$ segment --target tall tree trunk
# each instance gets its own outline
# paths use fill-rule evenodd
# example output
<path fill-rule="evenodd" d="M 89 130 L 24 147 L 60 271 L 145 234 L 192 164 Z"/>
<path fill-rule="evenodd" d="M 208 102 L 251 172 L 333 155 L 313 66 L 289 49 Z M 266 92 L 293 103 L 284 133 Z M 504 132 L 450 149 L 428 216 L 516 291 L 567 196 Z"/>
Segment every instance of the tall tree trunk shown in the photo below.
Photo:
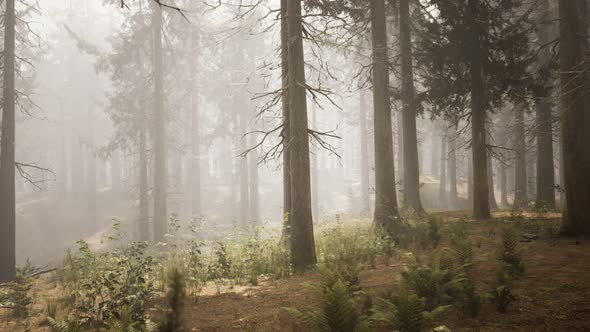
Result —
<path fill-rule="evenodd" d="M 239 170 L 240 186 L 240 203 L 239 222 L 242 229 L 246 229 L 251 221 L 249 214 L 250 203 L 249 190 L 249 174 L 248 159 L 246 155 L 239 158 L 240 166 Z M 243 108 L 239 113 L 239 131 L 238 135 L 241 137 L 240 142 L 240 154 L 247 150 L 247 139 L 242 136 L 248 132 L 247 124 L 248 118 L 247 113 Z M 239 103 L 236 98 L 236 107 L 239 107 Z"/>
<path fill-rule="evenodd" d="M 375 202 L 374 223 L 377 229 L 382 229 L 393 235 L 398 215 L 398 210 L 395 183 L 391 113 L 388 88 L 389 80 L 389 74 L 387 62 L 387 38 L 384 0 L 373 0 L 371 4 L 371 14 L 372 52 L 373 68 L 372 75 L 373 89 L 375 156 Z"/>
<path fill-rule="evenodd" d="M 282 244 L 289 244 L 290 228 L 291 195 L 290 180 L 290 152 L 288 147 L 289 141 L 289 110 L 290 104 L 289 99 L 288 56 L 289 40 L 287 14 L 288 0 L 281 0 L 280 5 L 280 14 L 281 24 L 280 28 L 281 42 L 281 71 L 282 93 L 281 97 L 282 101 L 282 115 L 284 127 L 282 132 L 283 148 L 283 224 L 281 240 Z"/>
<path fill-rule="evenodd" d="M 450 184 L 449 193 L 449 197 L 448 201 L 449 207 L 453 209 L 457 208 L 458 203 L 457 182 L 457 172 L 456 149 L 456 143 L 457 135 L 456 130 L 453 126 L 452 134 L 447 139 L 449 149 L 448 154 L 448 167 L 449 186 Z"/>
<path fill-rule="evenodd" d="M 441 209 L 447 208 L 447 194 L 446 190 L 447 176 L 446 169 L 447 157 L 446 144 L 447 138 L 446 131 L 443 131 L 440 140 L 440 152 L 441 150 L 440 159 L 440 166 L 439 189 L 439 201 Z"/>
<path fill-rule="evenodd" d="M 535 91 L 536 103 L 536 111 L 537 161 L 537 168 L 536 179 L 537 185 L 536 200 L 535 204 L 537 208 L 544 208 L 552 210 L 556 209 L 555 192 L 555 176 L 553 154 L 553 137 L 551 113 L 550 90 L 549 82 L 541 82 L 542 86 Z M 540 9 L 542 12 L 541 20 L 542 24 L 538 30 L 539 44 L 545 44 L 551 42 L 551 30 L 552 26 L 551 13 L 548 0 L 542 0 Z M 549 61 L 551 56 L 548 49 L 545 48 L 540 51 L 539 60 L 541 65 L 545 65 Z"/>
<path fill-rule="evenodd" d="M 0 167 L 0 283 L 11 281 L 15 278 L 16 259 L 15 240 L 16 209 L 15 196 L 15 27 L 16 21 L 14 0 L 5 0 L 4 27 L 3 81 L 3 95 Z"/>
<path fill-rule="evenodd" d="M 97 215 L 97 202 L 96 204 L 97 196 L 96 192 L 97 190 L 97 174 L 96 165 L 97 161 L 94 144 L 94 126 L 92 116 L 92 111 L 89 109 L 87 116 L 88 126 L 88 140 L 86 144 L 86 163 L 87 167 L 86 174 L 86 187 L 87 209 L 87 214 L 90 224 L 93 229 L 96 229 Z"/>
<path fill-rule="evenodd" d="M 489 194 L 489 205 L 492 210 L 496 210 L 499 208 L 498 207 L 495 195 L 495 191 L 493 169 L 493 157 L 491 153 L 492 152 L 488 153 L 487 162 L 487 170 Z"/>
<path fill-rule="evenodd" d="M 153 57 L 154 69 L 154 101 L 153 129 L 154 171 L 154 239 L 156 242 L 163 241 L 167 232 L 168 221 L 167 204 L 167 184 L 166 129 L 166 117 L 164 107 L 163 74 L 162 35 L 162 8 L 152 3 L 152 23 L 154 43 L 154 52 Z"/>
<path fill-rule="evenodd" d="M 507 168 L 505 164 L 501 162 L 500 169 L 500 182 L 501 200 L 501 204 L 504 208 L 508 206 L 508 202 L 507 177 Z"/>
<path fill-rule="evenodd" d="M 370 214 L 370 181 L 369 164 L 368 139 L 367 114 L 364 89 L 359 92 L 360 112 L 360 148 L 361 156 L 360 161 L 361 165 L 361 215 L 366 216 Z"/>
<path fill-rule="evenodd" d="M 480 0 L 468 0 L 468 16 L 470 35 L 469 45 L 471 96 L 472 147 L 473 171 L 473 213 L 476 220 L 490 219 L 489 193 L 487 181 L 487 162 L 485 124 L 486 112 L 485 89 L 483 75 L 482 55 L 480 39 L 480 28 L 476 14 L 478 10 Z"/>
<path fill-rule="evenodd" d="M 250 196 L 250 215 L 251 221 L 256 223 L 261 224 L 260 216 L 259 201 L 259 185 L 258 162 L 258 152 L 255 148 L 254 150 L 250 151 L 248 155 L 249 159 L 248 164 L 249 164 Z M 249 134 L 249 146 L 252 147 L 256 144 L 257 138 L 256 134 Z"/>
<path fill-rule="evenodd" d="M 584 76 L 577 74 L 583 61 L 582 54 L 584 39 L 587 32 L 582 30 L 583 26 L 577 16 L 582 9 L 578 1 L 564 0 L 559 0 L 560 44 L 559 61 L 560 65 L 561 95 L 560 109 L 561 108 L 562 137 L 565 183 L 565 210 L 561 231 L 563 235 L 573 235 L 590 232 L 590 218 L 588 218 L 588 202 L 590 202 L 590 162 L 585 140 L 585 135 L 590 129 L 585 121 L 588 116 L 588 112 L 585 108 L 583 94 Z"/>
<path fill-rule="evenodd" d="M 190 159 L 190 171 L 188 172 L 190 179 L 190 199 L 191 211 L 193 218 L 200 216 L 202 212 L 201 209 L 201 162 L 200 139 L 200 123 L 199 100 L 198 93 L 194 93 L 192 96 L 192 108 L 190 111 L 190 124 L 191 130 L 190 137 L 191 141 L 190 144 L 191 148 Z"/>
<path fill-rule="evenodd" d="M 117 149 L 112 151 L 111 158 L 111 190 L 115 193 L 120 193 L 122 188 L 121 183 L 121 163 L 120 156 L 121 150 Z"/>
<path fill-rule="evenodd" d="M 311 171 L 312 171 L 311 178 L 312 196 L 311 194 L 312 202 L 312 215 L 315 216 L 316 220 L 319 219 L 319 201 L 318 172 L 319 172 L 318 167 L 318 155 L 319 151 L 316 150 L 314 154 L 311 156 L 312 160 Z M 317 109 L 315 105 L 312 108 L 312 129 L 317 130 Z"/>
<path fill-rule="evenodd" d="M 317 264 L 311 206 L 310 169 L 307 108 L 305 84 L 305 71 L 303 45 L 303 33 L 301 7 L 301 1 L 288 1 L 287 24 L 289 42 L 288 51 L 289 85 L 289 141 L 291 192 L 290 233 L 291 262 L 295 271 L 300 271 Z"/>
<path fill-rule="evenodd" d="M 469 206 L 473 206 L 473 172 L 472 157 L 468 155 L 467 158 L 467 199 Z"/>
<path fill-rule="evenodd" d="M 412 58 L 411 39 L 409 11 L 409 0 L 399 0 L 400 34 L 401 79 L 402 87 L 402 95 L 403 109 L 402 113 L 403 121 L 403 148 L 404 162 L 403 187 L 404 207 L 411 207 L 416 211 L 420 213 L 424 211 L 420 197 L 419 186 L 419 175 L 418 148 L 416 124 L 417 108 L 417 103 L 415 99 L 415 93 Z"/>
<path fill-rule="evenodd" d="M 440 148 L 439 137 L 437 133 L 436 123 L 433 121 L 433 126 L 431 134 L 432 134 L 431 139 L 431 161 L 430 170 L 432 176 L 439 176 L 440 174 L 439 170 L 440 162 L 439 150 Z"/>
<path fill-rule="evenodd" d="M 149 208 L 149 201 L 148 192 L 149 188 L 148 179 L 148 166 L 147 147 L 147 143 L 145 119 L 140 119 L 139 142 L 139 184 L 139 214 L 138 219 L 139 241 L 150 241 Z"/>
<path fill-rule="evenodd" d="M 525 132 L 524 119 L 524 105 L 518 105 L 515 109 L 515 140 L 514 144 L 515 158 L 515 186 L 514 207 L 518 209 L 527 207 L 528 203 L 527 194 L 527 181 L 526 158 Z"/>

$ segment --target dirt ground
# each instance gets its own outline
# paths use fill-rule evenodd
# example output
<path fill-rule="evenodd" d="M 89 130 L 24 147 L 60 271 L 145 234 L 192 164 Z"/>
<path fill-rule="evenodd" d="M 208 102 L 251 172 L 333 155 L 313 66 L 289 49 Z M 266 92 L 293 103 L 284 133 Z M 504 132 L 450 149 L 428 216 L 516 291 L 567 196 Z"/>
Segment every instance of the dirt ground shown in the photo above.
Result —
<path fill-rule="evenodd" d="M 481 311 L 477 319 L 471 319 L 452 313 L 444 315 L 438 323 L 456 331 L 590 331 L 590 238 L 558 238 L 552 235 L 556 222 L 547 221 L 554 215 L 527 215 L 521 216 L 524 221 L 523 228 L 539 235 L 539 239 L 521 243 L 526 270 L 524 277 L 514 283 L 514 288 L 517 298 L 505 314 L 497 313 L 492 303 L 483 298 Z M 283 307 L 293 307 L 304 310 L 313 302 L 314 298 L 311 290 L 304 284 L 317 284 L 318 274 L 311 272 L 303 275 L 295 275 L 284 279 L 262 281 L 259 286 L 224 289 L 220 295 L 213 286 L 207 287 L 199 296 L 187 303 L 185 315 L 186 331 L 308 331 L 297 324 L 285 311 Z M 496 250 L 500 235 L 497 226 L 492 223 L 481 223 L 468 229 L 473 244 L 476 262 L 475 275 L 480 282 L 477 287 L 480 294 L 488 293 L 496 277 Z M 390 289 L 399 279 L 399 273 L 408 259 L 401 258 L 391 261 L 389 265 L 381 264 L 375 269 L 365 269 L 360 274 L 360 284 L 363 292 L 369 294 L 379 294 Z M 35 304 L 32 310 L 33 321 L 31 331 L 51 331 L 48 327 L 42 324 L 45 313 L 45 298 L 58 296 L 55 284 L 47 280 L 41 280 L 35 283 L 34 292 Z M 0 309 L 0 331 L 22 331 L 9 318 L 8 311 Z M 455 213 L 451 215 L 442 215 L 445 219 L 464 220 L 463 215 Z M 508 218 L 510 214 L 500 213 L 495 218 Z"/>
<path fill-rule="evenodd" d="M 515 282 L 514 289 L 517 298 L 505 314 L 497 313 L 493 304 L 486 299 L 482 299 L 482 308 L 477 319 L 470 319 L 452 313 L 441 318 L 440 323 L 456 331 L 590 331 L 590 238 L 558 238 L 540 234 L 540 239 L 522 243 L 523 256 L 526 267 L 525 276 Z M 317 274 L 309 273 L 279 280 L 262 282 L 259 286 L 237 292 L 218 295 L 200 296 L 197 302 L 188 306 L 186 317 L 188 330 L 195 331 L 307 331 L 303 327 L 295 325 L 294 320 L 281 308 L 290 307 L 305 309 L 313 300 L 312 292 L 303 285 L 317 283 Z M 496 277 L 496 251 L 499 234 L 494 234 L 494 226 L 482 224 L 469 230 L 474 243 L 476 279 L 484 281 L 477 288 L 482 294 L 490 291 Z M 382 265 L 360 272 L 361 289 L 367 293 L 378 294 L 390 288 L 399 278 L 399 273 L 404 265 L 403 259 L 393 262 L 388 266 Z M 540 228 L 556 224 L 547 222 L 542 227 L 532 220 L 527 226 L 542 233 Z M 496 217 L 508 217 L 507 213 L 499 213 Z M 556 217 L 553 215 L 542 215 L 543 219 Z M 526 219 L 540 217 L 527 214 Z"/>

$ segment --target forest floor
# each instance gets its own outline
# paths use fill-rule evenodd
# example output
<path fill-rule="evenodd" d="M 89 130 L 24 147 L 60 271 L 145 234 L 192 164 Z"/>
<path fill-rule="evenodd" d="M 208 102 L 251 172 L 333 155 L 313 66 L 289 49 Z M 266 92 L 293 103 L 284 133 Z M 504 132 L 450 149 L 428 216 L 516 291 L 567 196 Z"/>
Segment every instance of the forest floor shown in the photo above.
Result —
<path fill-rule="evenodd" d="M 522 226 L 539 234 L 539 239 L 522 243 L 523 256 L 526 268 L 525 276 L 515 282 L 514 289 L 517 299 L 505 314 L 498 313 L 491 302 L 484 300 L 478 318 L 471 319 L 460 316 L 443 316 L 439 322 L 454 331 L 590 331 L 590 239 L 559 238 L 552 236 L 558 224 L 557 214 L 529 214 L 522 217 L 527 225 Z M 304 284 L 317 284 L 319 275 L 312 272 L 283 279 L 263 282 L 258 286 L 221 294 L 203 295 L 188 306 L 186 318 L 188 330 L 197 331 L 305 331 L 306 329 L 296 325 L 284 307 L 292 307 L 304 310 L 314 301 L 313 292 Z M 496 277 L 496 257 L 497 239 L 493 236 L 486 236 L 494 229 L 493 222 L 487 223 L 473 223 L 468 232 L 475 244 L 474 253 L 476 258 L 475 275 L 481 282 L 477 289 L 483 293 L 488 293 Z M 360 286 L 364 293 L 380 294 L 391 288 L 399 279 L 399 273 L 407 263 L 401 257 L 387 265 L 382 264 L 373 269 L 367 269 L 360 272 Z M 439 213 L 448 222 L 466 219 L 466 213 Z M 507 218 L 509 213 L 495 213 L 494 218 Z"/>
<path fill-rule="evenodd" d="M 441 316 L 436 325 L 445 325 L 453 331 L 590 331 L 590 238 L 560 238 L 555 235 L 559 224 L 558 214 L 520 214 L 516 216 L 508 212 L 494 213 L 494 220 L 483 223 L 469 223 L 467 233 L 473 245 L 475 257 L 474 274 L 478 280 L 477 291 L 481 294 L 488 294 L 496 279 L 499 232 L 497 223 L 512 219 L 524 233 L 535 233 L 539 239 L 519 243 L 526 269 L 524 276 L 515 281 L 514 288 L 516 299 L 505 314 L 498 313 L 490 301 L 483 299 L 479 317 L 472 319 L 453 312 Z M 186 331 L 307 331 L 308 329 L 298 326 L 294 320 L 283 308 L 290 307 L 304 310 L 314 303 L 313 290 L 305 286 L 317 284 L 320 277 L 316 271 L 276 280 L 262 280 L 257 286 L 225 288 L 220 291 L 213 285 L 207 285 L 197 297 L 191 299 L 186 305 L 185 319 Z M 385 264 L 381 262 L 373 269 L 366 267 L 360 274 L 360 287 L 365 294 L 382 295 L 399 282 L 401 270 L 411 261 L 405 254 Z M 33 298 L 50 298 L 60 296 L 59 289 L 50 278 L 42 278 L 34 283 Z M 44 301 L 35 301 L 32 308 L 33 320 L 30 331 L 52 331 L 47 325 L 43 324 L 46 310 Z M 0 331 L 19 331 L 10 317 L 8 309 L 0 309 Z M 469 220 L 465 212 L 436 213 L 446 223 Z M 413 253 L 427 262 L 432 251 L 417 249 Z M 443 241 L 440 246 L 448 245 Z"/>

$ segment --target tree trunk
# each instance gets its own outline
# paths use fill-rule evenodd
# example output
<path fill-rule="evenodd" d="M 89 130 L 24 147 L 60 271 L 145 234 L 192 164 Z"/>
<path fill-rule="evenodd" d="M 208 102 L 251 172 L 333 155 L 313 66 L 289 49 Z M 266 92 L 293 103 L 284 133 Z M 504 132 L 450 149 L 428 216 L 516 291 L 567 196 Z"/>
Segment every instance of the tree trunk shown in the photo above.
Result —
<path fill-rule="evenodd" d="M 524 105 L 518 105 L 515 110 L 515 141 L 514 145 L 515 157 L 515 186 L 514 207 L 518 209 L 526 208 L 528 204 L 527 193 L 527 181 L 526 158 L 525 132 L 524 123 Z"/>
<path fill-rule="evenodd" d="M 467 158 L 467 174 L 468 172 L 467 179 L 467 199 L 469 206 L 473 206 L 473 174 L 472 157 L 468 155 Z"/>
<path fill-rule="evenodd" d="M 3 95 L 0 167 L 0 283 L 12 281 L 15 277 L 16 259 L 16 246 L 15 235 L 16 213 L 15 190 L 15 27 L 16 21 L 14 0 L 6 0 L 4 18 L 4 44 L 3 67 Z"/>
<path fill-rule="evenodd" d="M 283 224 L 281 241 L 284 245 L 289 243 L 288 239 L 290 235 L 290 221 L 291 199 L 290 176 L 290 152 L 288 147 L 289 141 L 289 103 L 288 53 L 289 41 L 287 15 L 288 0 L 281 0 L 280 7 L 280 14 L 281 24 L 280 28 L 281 40 L 281 71 L 282 93 L 281 97 L 282 101 L 282 114 L 284 127 L 282 132 L 283 148 Z"/>
<path fill-rule="evenodd" d="M 409 9 L 409 0 L 399 0 L 400 32 L 400 49 L 401 67 L 402 95 L 403 109 L 402 113 L 403 121 L 403 152 L 404 158 L 403 189 L 404 207 L 410 207 L 420 213 L 424 211 L 420 197 L 419 186 L 419 172 L 417 132 L 416 127 L 417 105 L 415 98 L 415 92 L 413 71 Z"/>
<path fill-rule="evenodd" d="M 447 194 L 446 190 L 447 176 L 446 169 L 447 157 L 446 144 L 447 136 L 445 131 L 443 131 L 440 141 L 440 152 L 441 150 L 440 158 L 440 166 L 439 189 L 439 200 L 440 208 L 443 209 L 447 207 Z"/>
<path fill-rule="evenodd" d="M 501 164 L 500 171 L 500 183 L 501 199 L 501 203 L 502 207 L 507 207 L 509 206 L 508 199 L 508 176 L 507 171 L 508 167 L 504 164 Z"/>
<path fill-rule="evenodd" d="M 373 89 L 375 156 L 375 202 L 374 223 L 377 229 L 381 229 L 393 235 L 398 216 L 398 210 L 395 183 L 392 133 L 391 120 L 391 113 L 388 89 L 389 79 L 389 74 L 387 62 L 387 39 L 384 0 L 373 0 L 371 4 L 371 20 L 373 69 L 372 73 Z"/>
<path fill-rule="evenodd" d="M 555 176 L 553 156 L 553 137 L 551 113 L 550 88 L 549 82 L 543 81 L 543 86 L 538 88 L 535 92 L 536 102 L 536 112 L 537 164 L 536 182 L 537 182 L 536 200 L 535 204 L 536 208 L 545 208 L 551 210 L 555 210 L 556 206 L 555 195 Z M 551 30 L 552 24 L 551 13 L 548 0 L 544 0 L 540 3 L 542 12 L 541 21 L 542 23 L 538 30 L 539 44 L 548 44 L 551 40 Z M 545 65 L 550 59 L 551 55 L 548 49 L 545 48 L 540 51 L 539 60 L 541 65 Z"/>
<path fill-rule="evenodd" d="M 114 193 L 120 193 L 122 188 L 121 181 L 121 166 L 120 151 L 121 150 L 117 149 L 112 152 L 111 157 L 111 188 Z"/>
<path fill-rule="evenodd" d="M 312 216 L 315 216 L 316 219 L 319 219 L 319 198 L 318 175 L 318 155 L 319 151 L 316 149 L 315 153 L 311 156 L 312 160 L 311 170 L 312 172 L 311 177 L 312 185 L 311 183 L 312 191 Z M 314 103 L 312 111 L 312 125 L 311 123 L 312 129 L 317 130 L 317 109 Z"/>
<path fill-rule="evenodd" d="M 448 203 L 450 208 L 453 209 L 457 208 L 458 204 L 457 181 L 457 172 L 456 149 L 456 143 L 457 135 L 456 130 L 453 126 L 453 128 L 451 137 L 447 137 L 448 147 L 449 147 L 448 156 L 448 167 L 449 186 L 450 184 L 449 192 L 449 196 Z"/>
<path fill-rule="evenodd" d="M 97 173 L 96 166 L 97 160 L 94 145 L 94 127 L 92 116 L 92 111 L 89 109 L 87 117 L 88 125 L 88 140 L 86 146 L 86 163 L 87 167 L 86 174 L 86 187 L 87 209 L 87 214 L 90 224 L 93 229 L 96 229 L 97 215 L 97 202 L 96 204 L 97 196 L 96 192 L 97 190 Z"/>
<path fill-rule="evenodd" d="M 361 156 L 360 160 L 361 164 L 361 215 L 366 216 L 370 214 L 370 178 L 369 167 L 368 138 L 367 117 L 367 113 L 365 101 L 365 94 L 362 89 L 359 94 L 360 102 L 360 144 Z"/>
<path fill-rule="evenodd" d="M 289 40 L 288 55 L 289 80 L 288 84 L 289 94 L 289 139 L 290 165 L 291 193 L 290 232 L 291 262 L 295 271 L 301 271 L 317 264 L 311 206 L 310 169 L 307 106 L 306 100 L 304 55 L 302 34 L 303 34 L 301 7 L 301 1 L 288 1 L 287 26 Z"/>
<path fill-rule="evenodd" d="M 191 150 L 190 157 L 190 171 L 188 172 L 190 179 L 190 197 L 191 213 L 194 218 L 200 216 L 202 212 L 201 209 L 201 162 L 200 139 L 200 123 L 199 100 L 198 94 L 194 93 L 192 96 L 192 110 L 190 112 L 191 133 L 190 134 L 191 141 L 190 142 Z"/>
<path fill-rule="evenodd" d="M 140 119 L 139 144 L 139 215 L 138 219 L 139 239 L 141 241 L 150 241 L 149 213 L 149 203 L 148 192 L 149 188 L 148 179 L 148 169 L 147 146 L 147 142 L 145 126 L 145 119 Z"/>
<path fill-rule="evenodd" d="M 488 153 L 487 162 L 487 170 L 489 194 L 489 205 L 492 210 L 496 210 L 499 208 L 498 207 L 495 195 L 495 191 L 493 171 L 493 157 L 491 153 L 492 152 Z"/>
<path fill-rule="evenodd" d="M 468 0 L 468 15 L 470 35 L 469 45 L 471 96 L 471 100 L 472 142 L 473 176 L 473 213 L 476 220 L 490 219 L 489 193 L 487 181 L 487 164 L 486 141 L 485 126 L 486 112 L 485 89 L 483 76 L 482 55 L 480 40 L 480 27 L 476 17 L 479 5 L 479 0 Z"/>
<path fill-rule="evenodd" d="M 250 205 L 249 188 L 249 174 L 248 159 L 246 155 L 239 158 L 240 166 L 239 170 L 240 186 L 240 201 L 239 222 L 242 229 L 246 229 L 251 221 L 249 214 Z M 247 151 L 247 139 L 243 136 L 248 132 L 247 123 L 248 120 L 247 113 L 243 108 L 239 112 L 239 131 L 238 135 L 240 137 L 240 153 Z M 236 109 L 240 108 L 238 98 L 235 102 Z"/>
<path fill-rule="evenodd" d="M 587 32 L 582 30 L 581 23 L 576 15 L 583 10 L 577 1 L 565 0 L 559 0 L 560 44 L 559 61 L 560 65 L 561 95 L 560 105 L 561 111 L 563 159 L 565 182 L 565 210 L 561 231 L 563 235 L 574 235 L 590 232 L 590 219 L 587 215 L 588 205 L 590 201 L 590 162 L 586 146 L 585 135 L 590 129 L 585 122 L 588 112 L 585 108 L 583 94 L 584 76 L 577 74 L 583 61 L 582 54 L 584 39 Z"/>
<path fill-rule="evenodd" d="M 164 107 L 163 74 L 162 35 L 162 10 L 159 6 L 152 4 L 152 21 L 154 44 L 154 52 L 153 56 L 154 68 L 154 101 L 153 129 L 154 171 L 154 240 L 157 242 L 164 241 L 168 223 L 167 204 L 167 175 L 166 138 L 166 117 Z"/>
<path fill-rule="evenodd" d="M 254 150 L 250 151 L 248 155 L 249 159 L 248 163 L 249 167 L 250 193 L 250 212 L 249 212 L 251 221 L 256 223 L 261 224 L 260 216 L 259 201 L 259 185 L 258 162 L 258 152 L 255 148 Z M 249 134 L 249 146 L 252 147 L 256 144 L 257 138 L 256 134 Z"/>

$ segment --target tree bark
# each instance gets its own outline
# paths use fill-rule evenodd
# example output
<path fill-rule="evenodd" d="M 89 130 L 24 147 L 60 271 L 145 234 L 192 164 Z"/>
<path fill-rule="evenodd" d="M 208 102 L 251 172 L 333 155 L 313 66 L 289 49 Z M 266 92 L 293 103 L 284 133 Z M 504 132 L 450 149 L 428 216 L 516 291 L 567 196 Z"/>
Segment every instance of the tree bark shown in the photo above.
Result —
<path fill-rule="evenodd" d="M 4 25 L 3 83 L 2 128 L 1 136 L 0 161 L 0 283 L 12 281 L 15 277 L 16 261 L 16 244 L 15 235 L 16 213 L 15 190 L 15 31 L 16 17 L 14 0 L 5 0 Z"/>
<path fill-rule="evenodd" d="M 458 204 L 457 181 L 457 172 L 456 149 L 456 142 L 457 136 L 455 127 L 453 128 L 451 137 L 447 137 L 447 141 L 449 149 L 448 154 L 448 171 L 449 183 L 450 187 L 449 190 L 449 197 L 448 201 L 449 207 L 453 209 L 457 208 Z"/>
<path fill-rule="evenodd" d="M 542 81 L 541 85 L 535 92 L 536 122 L 537 156 L 537 167 L 536 178 L 537 186 L 535 208 L 543 208 L 551 210 L 555 210 L 556 206 L 555 195 L 555 175 L 553 155 L 553 138 L 550 93 L 550 82 Z M 552 25 L 551 12 L 548 0 L 544 0 L 540 2 L 541 18 L 541 24 L 538 30 L 539 44 L 548 44 L 551 40 L 551 29 Z M 545 66 L 550 59 L 551 55 L 548 49 L 545 48 L 540 51 L 538 58 L 541 66 Z"/>
<path fill-rule="evenodd" d="M 319 217 L 319 201 L 318 172 L 319 172 L 318 165 L 318 153 L 317 148 L 315 152 L 311 157 L 312 161 L 311 169 L 312 175 L 311 173 L 311 178 L 312 196 L 311 194 L 312 202 L 312 214 L 317 220 Z M 317 109 L 314 103 L 312 111 L 312 129 L 317 130 Z"/>
<path fill-rule="evenodd" d="M 476 14 L 479 6 L 479 0 L 468 0 L 468 11 L 469 33 L 470 37 L 469 44 L 469 55 L 470 61 L 469 65 L 471 86 L 471 100 L 472 142 L 473 176 L 473 213 L 476 220 L 490 219 L 489 193 L 487 181 L 487 163 L 485 126 L 486 112 L 485 89 L 483 75 L 482 55 L 480 39 L 480 29 Z"/>
<path fill-rule="evenodd" d="M 139 214 L 138 219 L 139 241 L 150 241 L 149 213 L 149 196 L 148 192 L 149 188 L 148 179 L 148 167 L 147 146 L 147 142 L 145 126 L 145 119 L 140 119 L 139 134 L 139 202 Z"/>
<path fill-rule="evenodd" d="M 417 132 L 416 128 L 417 104 L 415 98 L 415 93 L 412 56 L 409 7 L 409 0 L 399 0 L 400 44 L 402 98 L 403 106 L 402 114 L 403 122 L 403 152 L 404 158 L 403 189 L 404 207 L 410 207 L 421 214 L 424 210 L 421 202 L 420 195 L 418 151 Z"/>
<path fill-rule="evenodd" d="M 487 162 L 487 170 L 489 194 L 489 203 L 490 209 L 495 210 L 499 209 L 498 208 L 498 207 L 495 195 L 495 191 L 493 171 L 493 157 L 491 153 L 491 152 L 488 153 Z"/>
<path fill-rule="evenodd" d="M 583 31 L 581 23 L 577 16 L 579 12 L 583 10 L 577 1 L 565 0 L 559 0 L 559 16 L 560 44 L 559 61 L 560 65 L 561 97 L 560 101 L 562 130 L 563 160 L 565 183 L 565 210 L 561 231 L 563 235 L 574 235 L 590 232 L 590 219 L 587 214 L 590 200 L 590 162 L 585 140 L 585 134 L 590 130 L 585 120 L 588 116 L 588 112 L 585 108 L 583 94 L 584 77 L 577 72 L 583 61 L 582 55 L 584 39 L 587 32 Z"/>
<path fill-rule="evenodd" d="M 372 0 L 371 5 L 371 14 L 372 52 L 373 68 L 372 75 L 373 89 L 375 156 L 375 202 L 374 223 L 377 229 L 381 229 L 393 235 L 398 216 L 398 211 L 395 182 L 390 102 L 388 89 L 389 79 L 389 73 L 387 63 L 387 37 L 384 0 Z"/>
<path fill-rule="evenodd" d="M 285 244 L 289 243 L 288 239 L 290 235 L 290 223 L 291 199 L 290 176 L 290 152 L 288 147 L 289 141 L 289 103 L 288 57 L 289 37 L 288 33 L 287 14 L 288 0 L 281 0 L 280 5 L 280 14 L 281 24 L 280 28 L 281 42 L 281 73 L 282 93 L 281 97 L 282 101 L 282 115 L 284 127 L 282 134 L 283 146 L 283 225 L 281 238 L 281 242 Z"/>
<path fill-rule="evenodd" d="M 443 130 L 442 135 L 440 139 L 440 165 L 439 188 L 439 202 L 441 209 L 447 208 L 447 193 L 446 189 L 447 179 L 446 167 L 447 159 L 446 143 L 447 139 L 446 131 Z"/>
<path fill-rule="evenodd" d="M 472 157 L 468 155 L 467 158 L 467 199 L 470 206 L 473 206 L 473 174 Z"/>
<path fill-rule="evenodd" d="M 239 222 L 242 229 L 246 229 L 251 221 L 249 214 L 250 205 L 249 186 L 249 174 L 248 159 L 246 155 L 239 158 L 240 166 L 239 170 L 240 186 L 239 197 L 240 201 Z M 239 112 L 239 131 L 238 135 L 240 138 L 240 153 L 241 153 L 247 150 L 247 141 L 244 136 L 248 130 L 247 124 L 248 118 L 247 113 L 245 109 L 241 109 Z M 235 103 L 236 109 L 239 109 L 239 101 L 236 97 Z"/>
<path fill-rule="evenodd" d="M 317 263 L 311 206 L 310 169 L 307 108 L 305 84 L 305 75 L 303 41 L 302 35 L 303 33 L 301 7 L 301 1 L 288 1 L 287 20 L 287 27 L 289 40 L 288 53 L 289 82 L 288 86 L 289 92 L 289 139 L 291 194 L 290 231 L 291 262 L 295 271 L 301 271 L 313 266 Z"/>
<path fill-rule="evenodd" d="M 367 117 L 367 113 L 365 99 L 365 93 L 361 90 L 359 94 L 360 122 L 359 120 L 360 128 L 360 150 L 361 156 L 360 161 L 361 165 L 361 215 L 368 216 L 370 212 L 370 180 L 369 165 L 368 138 Z"/>
<path fill-rule="evenodd" d="M 515 158 L 515 183 L 514 206 L 515 208 L 519 209 L 527 207 L 528 203 L 527 194 L 527 181 L 526 158 L 525 132 L 524 119 L 524 105 L 518 105 L 515 109 L 515 140 L 514 144 Z"/>
<path fill-rule="evenodd" d="M 506 167 L 507 166 L 502 163 L 500 166 L 500 180 L 501 200 L 501 204 L 504 208 L 508 206 L 508 202 L 507 177 L 507 172 Z"/>
<path fill-rule="evenodd" d="M 154 176 L 154 240 L 157 242 L 164 241 L 168 225 L 167 200 L 167 182 L 166 131 L 166 117 L 164 107 L 163 74 L 162 35 L 162 10 L 159 6 L 152 4 L 152 21 L 154 44 L 154 53 L 153 57 L 154 67 L 154 95 L 155 99 L 153 121 Z"/>

